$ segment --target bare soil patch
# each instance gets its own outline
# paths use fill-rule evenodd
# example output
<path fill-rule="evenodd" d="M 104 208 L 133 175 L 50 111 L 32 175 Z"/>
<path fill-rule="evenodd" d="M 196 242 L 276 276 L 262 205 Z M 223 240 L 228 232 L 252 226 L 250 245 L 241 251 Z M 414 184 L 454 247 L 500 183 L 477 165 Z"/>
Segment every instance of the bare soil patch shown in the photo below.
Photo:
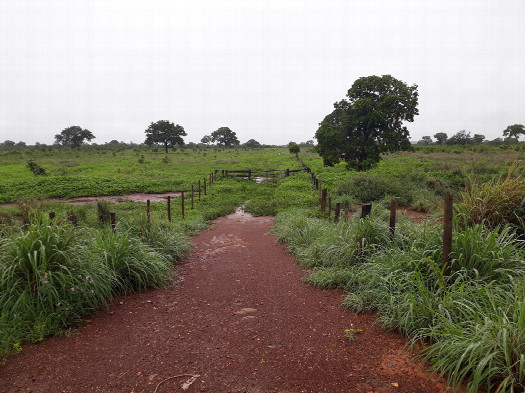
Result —
<path fill-rule="evenodd" d="M 409 355 L 405 348 L 406 340 L 397 333 L 385 331 L 374 321 L 375 315 L 355 315 L 340 307 L 342 292 L 316 289 L 301 281 L 304 272 L 268 231 L 273 222 L 272 218 L 254 218 L 240 211 L 236 214 L 216 220 L 211 229 L 194 237 L 195 253 L 177 269 L 179 286 L 152 290 L 117 299 L 105 310 L 99 311 L 69 336 L 50 338 L 37 345 L 26 345 L 20 354 L 12 356 L 0 370 L 0 392 L 152 392 L 258 392 L 292 393 L 307 392 L 363 392 L 439 393 L 446 391 L 443 381 L 430 376 Z M 350 343 L 344 331 L 351 328 L 364 330 Z"/>

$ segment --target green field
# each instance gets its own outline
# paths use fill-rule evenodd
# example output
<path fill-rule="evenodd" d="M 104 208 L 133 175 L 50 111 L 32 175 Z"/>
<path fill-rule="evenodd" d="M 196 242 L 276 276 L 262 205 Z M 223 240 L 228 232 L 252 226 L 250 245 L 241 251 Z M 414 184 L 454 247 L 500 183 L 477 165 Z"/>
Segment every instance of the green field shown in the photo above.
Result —
<path fill-rule="evenodd" d="M 0 151 L 0 203 L 18 202 L 31 199 L 66 198 L 86 196 L 121 195 L 137 192 L 150 193 L 159 193 L 190 189 L 192 185 L 216 169 L 238 170 L 245 169 L 259 170 L 274 169 L 296 169 L 301 166 L 286 149 L 232 150 L 222 149 L 180 150 L 167 154 L 145 150 L 134 151 L 130 150 L 88 149 L 52 149 L 52 151 L 39 151 L 35 149 L 16 150 L 18 149 Z M 34 176 L 26 166 L 31 159 L 46 170 L 46 176 Z"/>

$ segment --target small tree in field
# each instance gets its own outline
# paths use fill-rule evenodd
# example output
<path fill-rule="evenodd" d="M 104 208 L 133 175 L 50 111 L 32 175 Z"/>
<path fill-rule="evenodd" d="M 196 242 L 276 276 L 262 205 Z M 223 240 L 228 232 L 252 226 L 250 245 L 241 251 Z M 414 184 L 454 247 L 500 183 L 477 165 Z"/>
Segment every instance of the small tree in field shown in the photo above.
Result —
<path fill-rule="evenodd" d="M 300 147 L 297 143 L 293 142 L 290 142 L 288 145 L 289 152 L 292 154 L 294 154 L 297 156 L 300 151 Z"/>
<path fill-rule="evenodd" d="M 59 134 L 55 134 L 55 142 L 63 146 L 67 146 L 73 148 L 78 148 L 87 141 L 90 141 L 96 137 L 87 129 L 83 129 L 79 126 L 72 126 L 67 128 L 66 128 Z"/>
<path fill-rule="evenodd" d="M 145 130 L 146 136 L 145 144 L 150 146 L 154 144 L 159 144 L 164 145 L 165 152 L 168 153 L 168 147 L 173 147 L 177 145 L 184 145 L 184 141 L 182 137 L 187 135 L 182 126 L 173 124 L 173 123 L 166 120 L 160 120 L 154 123 L 152 122 L 149 127 Z"/>
<path fill-rule="evenodd" d="M 419 114 L 417 85 L 409 86 L 403 82 L 389 75 L 358 78 L 348 91 L 347 98 L 334 104 L 334 111 L 325 117 L 316 133 L 316 137 L 318 141 L 317 149 L 325 165 L 331 166 L 339 162 L 342 155 L 347 163 L 347 168 L 362 171 L 371 168 L 381 160 L 381 154 L 403 150 L 410 150 L 409 131 L 403 122 L 413 122 L 415 116 Z"/>

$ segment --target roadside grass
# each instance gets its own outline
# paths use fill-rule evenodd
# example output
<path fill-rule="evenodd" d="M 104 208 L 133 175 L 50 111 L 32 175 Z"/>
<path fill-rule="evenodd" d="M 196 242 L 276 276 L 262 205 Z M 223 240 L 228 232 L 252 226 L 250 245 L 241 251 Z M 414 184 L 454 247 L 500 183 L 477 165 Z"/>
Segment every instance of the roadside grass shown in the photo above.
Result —
<path fill-rule="evenodd" d="M 205 229 L 209 220 L 234 212 L 235 208 L 254 195 L 257 188 L 255 182 L 232 179 L 220 179 L 200 199 L 195 201 L 193 210 L 188 199 L 185 220 L 176 205 L 180 198 L 174 198 L 172 209 L 172 222 L 167 221 L 167 203 L 152 203 L 149 219 L 146 215 L 146 203 L 129 202 L 118 204 L 81 205 L 73 206 L 59 202 L 35 202 L 12 207 L 2 217 L 6 224 L 2 229 L 0 243 L 0 361 L 11 353 L 20 351 L 24 342 L 40 342 L 47 336 L 62 334 L 92 312 L 117 295 L 142 290 L 151 286 L 174 285 L 173 264 L 188 255 L 192 247 L 187 237 Z M 99 214 L 115 212 L 118 220 L 114 232 L 109 223 L 100 223 Z M 48 211 L 54 211 L 56 216 L 52 222 L 48 216 Z"/>
<path fill-rule="evenodd" d="M 482 224 L 466 227 L 455 223 L 451 276 L 445 276 L 441 263 L 442 233 L 439 224 L 429 219 L 423 224 L 414 224 L 407 220 L 398 226 L 394 240 L 388 236 L 387 215 L 376 205 L 377 212 L 369 219 L 353 218 L 348 222 L 332 223 L 315 217 L 307 209 L 293 209 L 277 214 L 274 232 L 280 241 L 286 242 L 291 252 L 295 253 L 299 264 L 310 270 L 304 280 L 321 288 L 344 289 L 347 293 L 344 305 L 358 312 L 377 312 L 379 321 L 387 328 L 401 331 L 413 341 L 411 345 L 424 348 L 417 353 L 430 362 L 434 371 L 444 374 L 456 389 L 464 381 L 470 393 L 482 388 L 488 391 L 517 392 L 525 386 L 524 366 L 525 330 L 524 284 L 525 250 L 513 229 L 508 226 L 493 229 Z"/>

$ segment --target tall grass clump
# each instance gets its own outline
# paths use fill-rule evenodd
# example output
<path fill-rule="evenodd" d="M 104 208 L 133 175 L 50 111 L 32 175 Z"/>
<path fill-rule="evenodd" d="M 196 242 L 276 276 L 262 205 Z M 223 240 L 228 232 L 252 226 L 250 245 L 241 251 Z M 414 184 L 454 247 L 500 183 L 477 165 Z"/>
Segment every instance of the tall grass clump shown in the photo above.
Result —
<path fill-rule="evenodd" d="M 435 371 L 447 375 L 450 383 L 455 387 L 465 382 L 469 392 L 477 392 L 481 389 L 488 392 L 523 392 L 525 388 L 525 285 L 521 279 L 507 285 L 488 285 L 480 288 L 469 296 L 457 297 L 452 304 L 453 312 L 437 312 L 434 325 L 419 332 L 415 339 L 430 339 L 434 344 L 424 348 L 421 354 L 429 361 Z"/>
<path fill-rule="evenodd" d="M 500 177 L 487 182 L 480 182 L 472 180 L 469 188 L 460 193 L 460 202 L 455 205 L 456 212 L 465 226 L 482 223 L 489 227 L 494 228 L 507 224 L 511 224 L 523 234 L 523 223 L 525 220 L 525 179 L 522 177 L 512 177 L 512 169 L 505 178 Z"/>
<path fill-rule="evenodd" d="M 162 286 L 167 283 L 172 275 L 171 264 L 168 258 L 162 254 L 138 239 L 133 237 L 128 232 L 113 232 L 110 228 L 102 231 L 98 231 L 95 236 L 95 253 L 108 269 L 111 273 L 111 278 L 116 292 L 128 292 L 136 290 L 140 290 L 150 286 Z"/>
<path fill-rule="evenodd" d="M 42 217 L 28 226 L 26 230 L 4 239 L 0 252 L 0 308 L 3 325 L 18 326 L 18 337 L 38 342 L 48 335 L 58 333 L 94 309 L 112 294 L 111 281 L 106 267 L 98 258 L 93 258 L 87 245 L 79 239 L 78 234 L 69 224 L 54 225 Z"/>
<path fill-rule="evenodd" d="M 154 250 L 158 252 L 170 261 L 177 261 L 187 256 L 192 246 L 184 230 L 190 230 L 190 226 L 185 228 L 180 224 L 172 224 L 168 222 L 154 221 L 149 222 L 143 214 L 135 217 L 129 217 L 118 224 L 119 232 L 123 232 L 138 239 L 149 246 Z"/>

